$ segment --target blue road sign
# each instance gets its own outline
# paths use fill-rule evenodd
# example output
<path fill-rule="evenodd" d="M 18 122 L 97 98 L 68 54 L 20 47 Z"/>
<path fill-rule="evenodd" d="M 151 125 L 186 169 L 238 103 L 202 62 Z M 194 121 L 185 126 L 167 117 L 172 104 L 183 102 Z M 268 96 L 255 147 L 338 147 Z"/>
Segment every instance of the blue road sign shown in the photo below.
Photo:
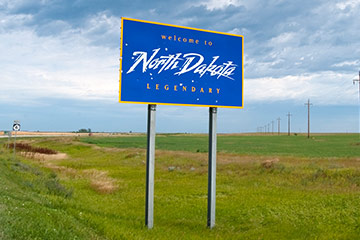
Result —
<path fill-rule="evenodd" d="M 126 18 L 122 18 L 122 23 L 120 57 L 120 77 L 119 102 L 152 104 L 218 107 L 243 108 L 243 36 L 238 35 L 164 24 Z"/>

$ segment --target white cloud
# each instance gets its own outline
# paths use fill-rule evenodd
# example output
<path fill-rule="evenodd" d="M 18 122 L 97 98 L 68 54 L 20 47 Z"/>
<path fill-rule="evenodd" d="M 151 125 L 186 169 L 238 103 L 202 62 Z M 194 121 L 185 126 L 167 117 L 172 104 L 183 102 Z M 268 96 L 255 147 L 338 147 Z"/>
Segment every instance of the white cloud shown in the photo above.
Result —
<path fill-rule="evenodd" d="M 340 9 L 340 10 L 344 10 L 348 8 L 350 9 L 355 8 L 359 5 L 360 5 L 360 0 L 348 0 L 346 1 L 338 2 L 336 5 L 336 7 Z"/>
<path fill-rule="evenodd" d="M 29 14 L 4 15 L 0 13 L 0 69 L 2 69 L 0 94 L 2 102 L 15 97 L 30 99 L 42 97 L 50 97 L 88 99 L 110 99 L 117 102 L 118 88 L 118 78 L 120 18 L 110 14 L 110 9 L 89 16 L 79 24 L 83 28 L 75 28 L 65 20 L 54 20 L 34 26 L 35 17 Z M 274 22 L 274 33 L 270 36 L 261 34 L 266 31 L 246 22 L 246 17 L 231 23 L 233 15 L 221 18 L 229 26 L 228 31 L 245 36 L 245 76 L 251 77 L 245 81 L 246 99 L 253 101 L 285 100 L 289 99 L 302 101 L 309 97 L 316 98 L 323 103 L 334 104 L 342 103 L 353 104 L 353 96 L 356 91 L 351 84 L 353 76 L 331 72 L 330 67 L 356 66 L 360 64 L 359 60 L 353 60 L 359 50 L 357 40 L 339 46 L 332 42 L 336 38 L 341 44 L 342 36 L 331 30 L 335 21 L 326 20 L 331 11 L 327 10 L 327 4 L 323 4 L 317 11 L 309 13 L 310 17 L 300 18 L 296 14 L 289 19 L 284 16 L 279 26 L 275 16 L 265 21 Z M 257 12 L 251 6 L 257 5 L 257 1 L 248 2 L 241 0 L 213 0 L 209 1 L 200 1 L 200 5 L 205 6 L 208 11 L 222 10 L 231 6 L 242 6 L 251 10 L 248 17 Z M 194 20 L 204 19 L 200 13 L 189 17 L 180 17 L 176 20 L 183 25 L 190 25 Z M 338 2 L 338 11 L 359 6 L 360 0 Z M 1 6 L 15 7 L 19 5 L 29 4 L 29 1 L 0 1 Z M 325 20 L 318 26 L 314 26 L 312 17 Z M 56 34 L 51 34 L 50 29 L 59 30 Z M 38 35 L 39 27 L 41 31 L 49 34 Z M 348 29 L 344 26 L 344 32 L 353 32 Z M 268 4 L 276 5 L 279 0 Z M 155 12 L 159 9 L 153 9 L 149 12 Z M 264 13 L 270 14 L 263 8 Z M 241 13 L 240 17 L 248 13 Z M 264 21 L 261 25 L 267 26 Z M 334 9 L 333 5 L 329 9 Z"/>
<path fill-rule="evenodd" d="M 238 29 L 240 28 L 235 28 L 230 31 L 228 32 L 234 34 L 241 35 L 245 36 L 249 31 L 248 29 L 244 28 Z"/>
<path fill-rule="evenodd" d="M 284 32 L 286 33 L 281 33 L 281 34 L 271 39 L 270 40 L 269 42 L 272 46 L 282 44 L 282 45 L 285 44 L 293 42 L 296 38 L 297 34 L 293 32 Z"/>
<path fill-rule="evenodd" d="M 352 105 L 357 104 L 357 89 L 352 84 L 352 75 L 332 72 L 320 72 L 322 73 L 307 74 L 296 76 L 290 75 L 278 78 L 267 77 L 263 78 L 247 79 L 245 81 L 245 101 L 292 101 L 290 100 L 299 101 L 303 101 L 309 98 L 311 99 L 319 105 Z"/>
<path fill-rule="evenodd" d="M 13 29 L 23 28 L 23 25 L 29 22 L 33 19 L 33 16 L 29 14 L 25 14 L 9 15 L 1 14 L 0 12 L 0 32 L 5 32 L 10 31 Z"/>
<path fill-rule="evenodd" d="M 85 28 L 82 30 L 82 34 L 92 42 L 96 42 L 101 45 L 105 45 L 110 42 L 114 42 L 115 39 L 118 40 L 118 44 L 120 41 L 120 30 L 121 22 L 120 18 L 113 16 L 106 12 L 100 12 L 95 15 L 88 18 L 85 24 Z"/>
<path fill-rule="evenodd" d="M 351 66 L 359 66 L 360 64 L 360 60 L 355 60 L 353 61 L 346 61 L 334 64 L 331 66 L 336 67 Z"/>
<path fill-rule="evenodd" d="M 207 10 L 213 11 L 214 10 L 223 9 L 230 6 L 231 5 L 235 6 L 239 6 L 244 5 L 244 1 L 240 0 L 210 0 L 208 1 L 203 1 L 199 4 L 205 6 Z"/>
<path fill-rule="evenodd" d="M 112 49 L 102 46 L 98 46 L 91 44 L 90 40 L 83 34 L 74 32 L 73 30 L 64 32 L 55 36 L 39 36 L 31 29 L 21 29 L 0 33 L 0 53 L 0 69 L 2 69 L 1 84 L 0 93 L 2 97 L 1 101 L 11 100 L 16 98 L 27 99 L 31 99 L 45 97 L 66 98 L 89 99 L 109 99 L 112 101 L 117 101 L 118 88 L 118 75 L 119 53 L 118 49 Z M 92 29 L 85 32 L 90 33 Z"/>
<path fill-rule="evenodd" d="M 3 9 L 13 10 L 18 8 L 25 7 L 43 6 L 50 3 L 53 0 L 0 0 L 0 7 L 5 8 Z"/>

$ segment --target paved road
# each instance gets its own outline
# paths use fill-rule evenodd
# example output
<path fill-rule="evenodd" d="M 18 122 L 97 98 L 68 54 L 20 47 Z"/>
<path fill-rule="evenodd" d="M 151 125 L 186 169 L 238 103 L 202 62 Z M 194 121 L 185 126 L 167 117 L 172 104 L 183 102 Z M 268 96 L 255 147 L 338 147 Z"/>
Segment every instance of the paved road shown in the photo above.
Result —
<path fill-rule="evenodd" d="M 55 135 L 17 135 L 17 138 L 21 138 L 36 137 L 74 137 L 77 135 L 57 135 L 53 134 Z M 6 135 L 0 135 L 0 138 L 8 138 L 8 136 Z M 12 135 L 13 138 L 16 135 Z"/>

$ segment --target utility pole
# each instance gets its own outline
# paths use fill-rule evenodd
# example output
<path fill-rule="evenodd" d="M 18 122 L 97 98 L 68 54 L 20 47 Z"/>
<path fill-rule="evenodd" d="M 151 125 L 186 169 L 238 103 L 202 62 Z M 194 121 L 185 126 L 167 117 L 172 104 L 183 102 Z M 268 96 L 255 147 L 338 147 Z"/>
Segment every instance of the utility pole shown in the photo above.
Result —
<path fill-rule="evenodd" d="M 274 133 L 274 121 L 270 122 L 272 123 L 272 136 Z"/>
<path fill-rule="evenodd" d="M 280 116 L 278 119 L 277 117 L 278 125 L 278 135 L 280 135 L 280 119 L 281 121 Z"/>
<path fill-rule="evenodd" d="M 354 79 L 353 82 L 354 86 L 356 82 L 358 82 L 359 88 L 359 102 L 360 100 L 360 70 L 359 73 L 359 79 Z"/>
<path fill-rule="evenodd" d="M 353 82 L 354 86 L 356 82 L 358 82 L 359 88 L 359 96 L 358 94 L 359 98 L 358 99 L 359 103 L 358 101 L 359 120 L 359 141 L 360 139 L 360 70 L 359 73 L 359 79 L 354 79 Z"/>
<path fill-rule="evenodd" d="M 304 104 L 307 105 L 308 109 L 308 136 L 306 137 L 310 138 L 310 107 L 312 104 L 311 105 L 309 98 L 307 103 Z"/>
<path fill-rule="evenodd" d="M 288 119 L 288 136 L 290 136 L 290 119 L 292 115 L 291 113 L 290 115 L 290 111 L 287 115 Z"/>

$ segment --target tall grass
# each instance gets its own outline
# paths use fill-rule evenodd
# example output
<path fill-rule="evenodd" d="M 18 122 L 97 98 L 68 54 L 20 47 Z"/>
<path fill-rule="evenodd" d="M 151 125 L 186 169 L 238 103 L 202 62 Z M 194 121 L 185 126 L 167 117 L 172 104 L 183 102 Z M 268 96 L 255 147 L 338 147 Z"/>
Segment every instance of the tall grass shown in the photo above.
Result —
<path fill-rule="evenodd" d="M 0 193 L 0 236 L 5 239 L 360 239 L 360 163 L 356 151 L 352 154 L 337 153 L 338 156 L 327 157 L 326 151 L 322 150 L 310 157 L 305 156 L 313 151 L 304 150 L 305 154 L 275 154 L 266 148 L 255 154 L 247 154 L 237 146 L 241 143 L 250 146 L 244 138 L 231 137 L 222 139 L 224 146 L 218 155 L 217 172 L 216 227 L 210 231 L 206 226 L 207 184 L 207 154 L 197 150 L 202 145 L 189 146 L 191 151 L 172 151 L 172 148 L 181 149 L 200 141 L 205 141 L 206 137 L 197 136 L 188 138 L 186 143 L 181 144 L 170 136 L 156 138 L 161 147 L 162 139 L 169 139 L 165 148 L 158 147 L 155 166 L 155 228 L 149 231 L 144 225 L 145 211 L 145 149 L 128 147 L 139 146 L 141 138 L 93 138 L 97 145 L 80 142 L 76 139 L 65 138 L 35 139 L 32 145 L 56 150 L 67 154 L 69 158 L 47 162 L 17 156 L 17 162 L 6 149 L 1 149 L 0 162 Z M 281 140 L 273 140 L 279 151 L 299 142 L 283 142 L 281 148 Z M 110 191 L 101 190 L 95 181 L 111 184 L 114 188 Z M 351 149 L 352 138 L 337 141 Z M 119 141 L 120 148 L 112 148 L 108 143 L 115 144 L 115 140 Z M 335 144 L 336 140 L 331 137 L 323 140 Z M 258 137 L 247 140 L 265 141 Z M 309 141 L 322 140 L 317 138 Z"/>

